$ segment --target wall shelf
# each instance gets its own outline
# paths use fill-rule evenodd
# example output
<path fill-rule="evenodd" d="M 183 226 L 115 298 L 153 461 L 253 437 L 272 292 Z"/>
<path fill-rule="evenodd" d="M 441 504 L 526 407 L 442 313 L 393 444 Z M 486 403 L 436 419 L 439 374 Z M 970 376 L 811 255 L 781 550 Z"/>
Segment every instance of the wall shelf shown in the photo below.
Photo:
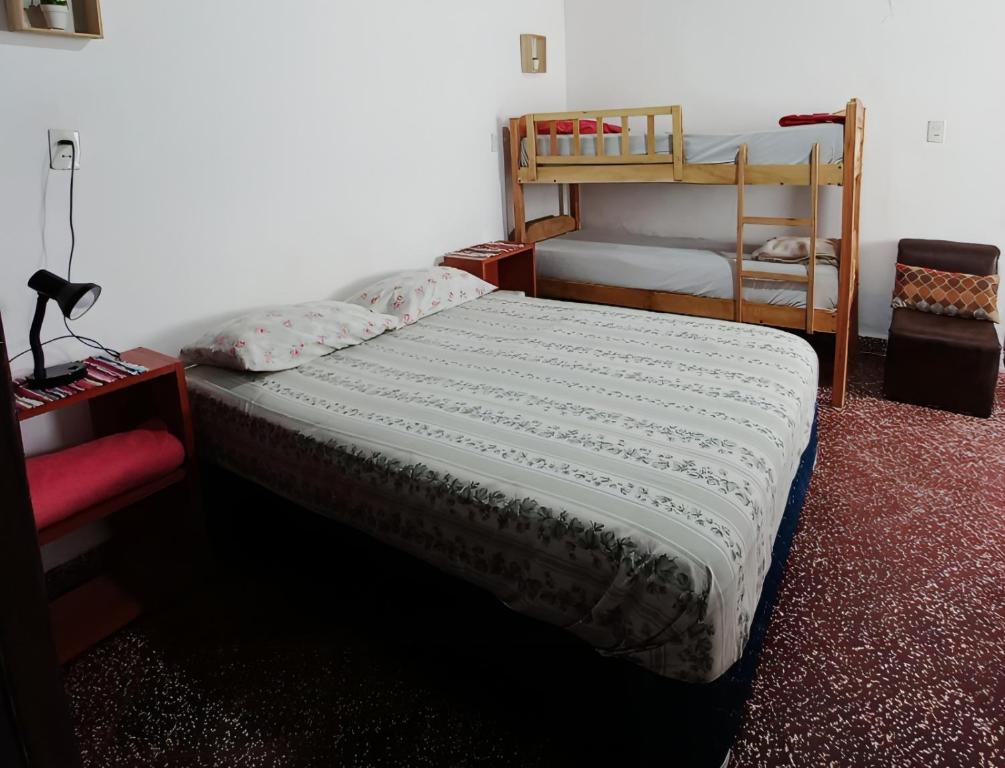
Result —
<path fill-rule="evenodd" d="M 102 39 L 104 35 L 101 15 L 100 0 L 68 0 L 73 22 L 73 30 L 58 30 L 47 27 L 41 8 L 36 6 L 25 10 L 23 0 L 5 0 L 9 30 L 13 32 L 22 32 L 75 39 Z"/>

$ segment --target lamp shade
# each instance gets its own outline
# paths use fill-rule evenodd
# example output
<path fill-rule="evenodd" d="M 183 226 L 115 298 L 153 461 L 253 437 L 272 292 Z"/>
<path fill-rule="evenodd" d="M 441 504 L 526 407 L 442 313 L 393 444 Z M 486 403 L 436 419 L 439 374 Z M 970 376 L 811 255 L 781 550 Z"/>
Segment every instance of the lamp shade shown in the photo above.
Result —
<path fill-rule="evenodd" d="M 97 300 L 101 292 L 100 286 L 92 283 L 72 283 L 46 270 L 39 270 L 28 280 L 28 287 L 34 290 L 41 296 L 54 301 L 58 304 L 64 316 L 71 320 L 76 320 L 87 312 Z"/>

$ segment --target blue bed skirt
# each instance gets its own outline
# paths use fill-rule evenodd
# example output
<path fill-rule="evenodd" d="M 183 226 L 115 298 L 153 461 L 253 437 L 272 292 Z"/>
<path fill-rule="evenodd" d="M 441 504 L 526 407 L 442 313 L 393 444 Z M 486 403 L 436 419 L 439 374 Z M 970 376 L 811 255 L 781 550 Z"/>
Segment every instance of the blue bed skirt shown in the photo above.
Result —
<path fill-rule="evenodd" d="M 750 694 L 765 636 L 777 598 L 795 533 L 806 497 L 816 460 L 818 443 L 817 422 L 815 418 L 809 443 L 802 455 L 773 548 L 772 564 L 765 578 L 761 596 L 751 627 L 750 636 L 742 657 L 720 678 L 706 685 L 680 683 L 645 673 L 640 686 L 646 693 L 640 701 L 640 739 L 643 752 L 639 764 L 645 766 L 664 765 L 668 759 L 679 761 L 671 764 L 699 768 L 720 768 L 726 760 L 740 725 L 744 708 Z"/>
<path fill-rule="evenodd" d="M 745 681 L 748 687 L 752 682 L 765 635 L 777 597 L 797 526 L 808 490 L 817 455 L 817 421 L 815 417 L 810 441 L 801 458 L 798 470 L 791 487 L 785 511 L 774 544 L 771 568 L 766 576 L 757 610 L 752 623 L 750 637 L 743 656 L 723 677 L 738 681 Z"/>

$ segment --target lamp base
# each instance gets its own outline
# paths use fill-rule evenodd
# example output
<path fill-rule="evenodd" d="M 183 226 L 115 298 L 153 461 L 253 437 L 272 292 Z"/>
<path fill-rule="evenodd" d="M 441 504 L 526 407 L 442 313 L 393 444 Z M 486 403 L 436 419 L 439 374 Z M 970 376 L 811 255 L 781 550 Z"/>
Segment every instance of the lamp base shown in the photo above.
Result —
<path fill-rule="evenodd" d="M 83 363 L 77 362 L 73 362 L 65 364 L 46 368 L 42 378 L 31 377 L 26 380 L 26 385 L 31 388 L 42 389 L 61 386 L 75 382 L 85 377 L 87 369 Z"/>

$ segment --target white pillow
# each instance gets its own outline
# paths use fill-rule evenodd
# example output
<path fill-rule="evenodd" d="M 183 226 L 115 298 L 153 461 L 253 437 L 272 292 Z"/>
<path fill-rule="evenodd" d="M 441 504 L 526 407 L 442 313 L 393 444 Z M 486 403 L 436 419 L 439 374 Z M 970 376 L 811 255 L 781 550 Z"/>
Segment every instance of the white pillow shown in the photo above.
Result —
<path fill-rule="evenodd" d="M 376 312 L 397 317 L 403 325 L 411 324 L 422 318 L 451 307 L 460 305 L 496 290 L 495 286 L 462 270 L 446 267 L 433 267 L 426 269 L 402 272 L 380 281 L 370 286 L 348 301 Z"/>
<path fill-rule="evenodd" d="M 810 237 L 776 237 L 771 239 L 752 254 L 753 260 L 781 263 L 808 263 L 810 241 Z M 818 238 L 816 242 L 816 258 L 819 263 L 836 264 L 838 259 L 837 244 L 834 240 Z"/>
<path fill-rule="evenodd" d="M 266 307 L 231 320 L 181 350 L 181 359 L 187 363 L 197 363 L 248 371 L 275 371 L 289 369 L 400 327 L 397 318 L 372 312 L 353 304 L 337 301 L 319 301 L 304 304 Z"/>

